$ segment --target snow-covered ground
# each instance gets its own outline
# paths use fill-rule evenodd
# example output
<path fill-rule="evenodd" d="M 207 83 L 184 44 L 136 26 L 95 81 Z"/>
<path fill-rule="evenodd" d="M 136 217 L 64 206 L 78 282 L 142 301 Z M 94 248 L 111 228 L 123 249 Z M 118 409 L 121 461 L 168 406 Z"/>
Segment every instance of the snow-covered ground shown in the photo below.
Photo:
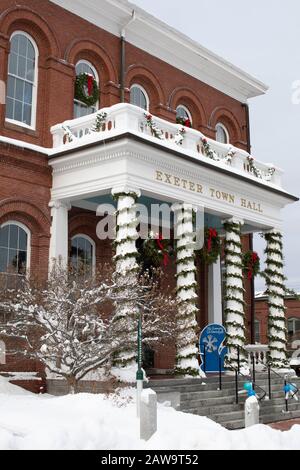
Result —
<path fill-rule="evenodd" d="M 83 394 L 61 397 L 52 397 L 48 395 L 34 395 L 10 384 L 0 376 L 0 449 L 81 449 L 114 450 L 135 449 L 180 450 L 213 449 L 300 449 L 300 426 L 294 426 L 289 432 L 281 432 L 262 425 L 239 431 L 228 431 L 209 419 L 177 412 L 171 408 L 159 405 L 158 412 L 158 431 L 148 442 L 140 441 L 138 434 L 138 422 L 133 398 L 134 390 L 127 390 L 118 395 L 111 396 Z"/>

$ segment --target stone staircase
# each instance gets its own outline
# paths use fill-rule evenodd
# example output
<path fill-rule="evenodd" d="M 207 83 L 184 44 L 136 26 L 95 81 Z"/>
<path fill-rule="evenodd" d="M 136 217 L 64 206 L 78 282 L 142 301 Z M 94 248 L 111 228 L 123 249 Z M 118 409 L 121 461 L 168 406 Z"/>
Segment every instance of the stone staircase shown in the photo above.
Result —
<path fill-rule="evenodd" d="M 246 399 L 246 393 L 239 394 L 239 404 L 236 404 L 235 377 L 223 375 L 222 380 L 222 390 L 219 390 L 219 378 L 215 376 L 211 376 L 204 379 L 170 379 L 150 380 L 146 387 L 150 387 L 157 392 L 159 402 L 171 402 L 172 406 L 178 410 L 184 412 L 208 417 L 230 430 L 239 429 L 244 428 L 244 403 Z M 292 419 L 296 418 L 300 418 L 300 403 L 293 399 L 289 399 L 289 411 L 285 412 L 285 402 L 283 389 L 284 383 L 284 377 L 272 376 L 271 399 L 265 399 L 260 402 L 260 423 L 268 423 Z M 268 396 L 268 380 L 267 373 L 257 373 L 255 383 L 266 391 Z M 239 391 L 242 391 L 244 383 L 252 380 L 250 379 L 239 377 Z M 291 380 L 300 389 L 300 378 L 294 376 Z M 262 393 L 258 388 L 258 394 Z"/>

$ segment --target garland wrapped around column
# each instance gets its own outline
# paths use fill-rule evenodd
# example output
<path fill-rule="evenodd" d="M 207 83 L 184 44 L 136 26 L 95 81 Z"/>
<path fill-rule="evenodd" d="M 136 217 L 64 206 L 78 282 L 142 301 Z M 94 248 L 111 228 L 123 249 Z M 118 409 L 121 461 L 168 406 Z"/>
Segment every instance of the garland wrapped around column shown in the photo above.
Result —
<path fill-rule="evenodd" d="M 118 323 L 118 330 L 120 334 L 126 337 L 125 343 L 130 346 L 125 349 L 120 349 L 114 360 L 115 374 L 124 381 L 131 382 L 135 381 L 136 363 L 136 338 L 138 310 L 131 300 L 131 294 L 137 283 L 137 275 L 139 268 L 137 261 L 138 253 L 136 246 L 136 241 L 138 237 L 136 228 L 138 223 L 136 216 L 136 201 L 140 194 L 138 190 L 133 191 L 125 190 L 121 192 L 113 189 L 112 194 L 117 203 L 117 207 L 116 216 L 117 220 L 115 245 L 116 253 L 114 259 L 116 263 L 115 280 L 119 291 L 124 300 L 121 304 L 115 304 L 115 312 L 114 321 Z"/>
<path fill-rule="evenodd" d="M 230 370 L 236 369 L 238 365 L 238 353 L 240 356 L 240 367 L 246 367 L 245 339 L 245 324 L 243 274 L 243 270 L 241 236 L 241 231 L 242 221 L 234 218 L 224 222 L 224 227 L 226 232 L 225 237 L 225 258 L 226 272 L 225 276 L 226 280 L 226 291 L 225 296 L 226 306 L 225 310 L 226 318 L 225 322 L 227 334 L 227 342 L 228 352 L 225 361 L 225 367 Z"/>
<path fill-rule="evenodd" d="M 268 323 L 269 355 L 270 362 L 272 367 L 281 369 L 288 367 L 287 354 L 287 333 L 284 301 L 285 295 L 285 277 L 283 273 L 283 252 L 282 235 L 279 231 L 273 230 L 263 235 L 267 244 L 265 252 L 266 254 L 266 268 L 264 272 L 264 276 L 266 281 L 269 308 Z"/>
<path fill-rule="evenodd" d="M 175 213 L 177 244 L 177 275 L 177 294 L 179 303 L 178 307 L 176 349 L 176 362 L 175 373 L 184 376 L 199 376 L 199 370 L 197 340 L 196 330 L 197 328 L 196 316 L 198 311 L 196 304 L 197 300 L 196 287 L 197 289 L 196 276 L 196 270 L 194 256 L 193 209 L 191 205 L 177 204 L 172 207 Z"/>

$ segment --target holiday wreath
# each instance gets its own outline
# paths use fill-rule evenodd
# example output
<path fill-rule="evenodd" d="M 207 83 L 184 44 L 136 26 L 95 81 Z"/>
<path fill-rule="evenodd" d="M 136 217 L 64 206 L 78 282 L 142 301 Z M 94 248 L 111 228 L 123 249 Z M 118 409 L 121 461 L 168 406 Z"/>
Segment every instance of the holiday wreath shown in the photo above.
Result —
<path fill-rule="evenodd" d="M 257 253 L 253 251 L 249 251 L 245 252 L 243 256 L 243 271 L 245 275 L 250 280 L 257 276 L 260 270 L 260 259 Z"/>
<path fill-rule="evenodd" d="M 215 228 L 207 227 L 204 234 L 204 244 L 202 249 L 200 253 L 202 258 L 207 265 L 215 263 L 220 255 L 221 251 L 221 241 L 218 232 Z"/>
<path fill-rule="evenodd" d="M 150 232 L 147 239 L 144 240 L 140 249 L 140 258 L 143 265 L 145 269 L 160 268 L 161 264 L 165 267 L 169 264 L 169 241 L 163 238 L 161 234 L 155 234 L 152 232 Z"/>
<path fill-rule="evenodd" d="M 192 124 L 190 119 L 189 118 L 185 118 L 177 116 L 176 119 L 176 123 L 179 124 L 180 124 L 186 127 L 191 128 L 192 128 Z"/>
<path fill-rule="evenodd" d="M 90 107 L 90 106 L 94 106 L 97 102 L 99 98 L 99 88 L 97 82 L 93 76 L 89 74 L 85 73 L 81 73 L 76 77 L 75 86 L 75 99 L 76 99 Z"/>

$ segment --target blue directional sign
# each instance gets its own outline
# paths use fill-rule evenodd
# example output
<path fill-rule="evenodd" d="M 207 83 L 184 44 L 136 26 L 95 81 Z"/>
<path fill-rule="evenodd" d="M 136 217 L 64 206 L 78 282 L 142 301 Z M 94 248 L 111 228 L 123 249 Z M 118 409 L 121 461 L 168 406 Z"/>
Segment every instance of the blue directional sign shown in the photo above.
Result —
<path fill-rule="evenodd" d="M 201 355 L 201 363 L 200 367 L 203 372 L 208 373 L 219 373 L 219 357 L 221 360 L 221 371 L 224 372 L 224 359 L 228 349 L 224 345 L 226 337 L 226 331 L 223 325 L 215 324 L 208 324 L 202 331 L 200 337 L 199 343 L 199 347 Z"/>

